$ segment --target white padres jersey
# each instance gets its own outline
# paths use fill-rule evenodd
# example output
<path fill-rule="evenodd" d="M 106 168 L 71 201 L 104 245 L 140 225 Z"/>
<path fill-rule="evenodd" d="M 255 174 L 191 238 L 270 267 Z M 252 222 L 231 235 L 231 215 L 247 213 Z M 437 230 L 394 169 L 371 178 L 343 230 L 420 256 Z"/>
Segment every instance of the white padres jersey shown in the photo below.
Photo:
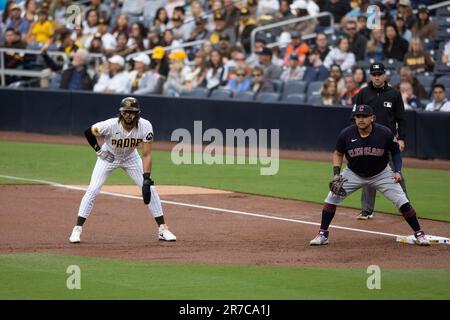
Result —
<path fill-rule="evenodd" d="M 137 128 L 135 127 L 130 131 L 125 130 L 125 129 L 119 121 L 118 118 L 113 118 L 97 123 L 92 126 L 92 131 L 94 135 L 104 137 L 104 143 L 102 147 L 114 154 L 115 158 L 118 160 L 124 160 L 137 153 L 136 147 L 140 146 L 141 142 L 148 142 L 153 140 L 153 129 L 151 123 L 147 120 L 141 118 L 139 119 Z"/>

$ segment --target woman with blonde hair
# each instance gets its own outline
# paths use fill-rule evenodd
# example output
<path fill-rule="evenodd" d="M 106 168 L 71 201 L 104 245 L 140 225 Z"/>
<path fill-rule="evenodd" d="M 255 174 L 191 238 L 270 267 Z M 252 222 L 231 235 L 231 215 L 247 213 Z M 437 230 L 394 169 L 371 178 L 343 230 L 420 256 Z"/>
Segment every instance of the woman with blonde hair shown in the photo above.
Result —
<path fill-rule="evenodd" d="M 184 89 L 187 91 L 191 91 L 197 87 L 204 85 L 205 77 L 206 77 L 207 69 L 206 55 L 201 51 L 200 51 L 195 54 L 194 59 L 194 65 L 192 70 L 185 75 L 184 80 Z"/>
<path fill-rule="evenodd" d="M 423 47 L 421 39 L 417 37 L 413 37 L 411 41 L 409 46 L 409 50 L 406 54 L 404 58 L 404 66 L 408 67 L 412 70 L 414 74 L 420 74 L 428 71 L 432 73 L 434 66 L 434 59 L 427 53 L 425 51 Z"/>
<path fill-rule="evenodd" d="M 338 105 L 340 104 L 340 100 L 339 93 L 337 89 L 337 85 L 336 81 L 332 78 L 328 78 L 324 83 L 322 89 L 320 93 L 322 105 Z"/>

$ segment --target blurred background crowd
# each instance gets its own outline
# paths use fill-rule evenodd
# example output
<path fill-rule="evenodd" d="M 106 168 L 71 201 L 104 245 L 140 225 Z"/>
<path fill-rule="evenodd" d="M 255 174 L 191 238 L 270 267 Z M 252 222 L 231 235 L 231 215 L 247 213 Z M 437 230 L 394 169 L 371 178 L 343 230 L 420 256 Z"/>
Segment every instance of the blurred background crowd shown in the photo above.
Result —
<path fill-rule="evenodd" d="M 90 0 L 83 1 L 61 0 L 0 1 L 0 71 L 9 70 L 2 74 L 2 85 L 12 87 L 31 86 L 67 90 L 90 90 L 96 92 L 134 94 L 160 94 L 173 97 L 184 96 L 212 97 L 231 99 L 289 101 L 319 105 L 353 105 L 353 98 L 368 81 L 368 68 L 373 61 L 383 62 L 388 70 L 389 83 L 401 90 L 406 109 L 440 110 L 435 106 L 448 103 L 445 87 L 450 83 L 450 4 L 432 10 L 428 7 L 444 2 L 429 0 L 234 0 Z M 34 77 L 25 71 L 40 71 L 49 70 L 46 76 Z M 376 6 L 377 19 L 374 18 L 372 6 Z"/>

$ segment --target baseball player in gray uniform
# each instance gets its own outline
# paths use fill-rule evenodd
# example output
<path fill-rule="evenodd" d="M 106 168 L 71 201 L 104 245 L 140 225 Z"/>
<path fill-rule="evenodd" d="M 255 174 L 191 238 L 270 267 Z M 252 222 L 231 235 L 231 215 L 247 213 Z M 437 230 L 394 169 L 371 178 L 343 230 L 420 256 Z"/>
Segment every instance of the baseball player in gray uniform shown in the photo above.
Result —
<path fill-rule="evenodd" d="M 150 122 L 140 117 L 141 108 L 137 98 L 127 97 L 121 101 L 119 117 L 96 123 L 85 131 L 86 139 L 96 152 L 98 158 L 92 173 L 90 184 L 82 200 L 79 208 L 77 222 L 68 241 L 72 243 L 79 243 L 81 239 L 82 227 L 92 210 L 96 198 L 106 180 L 112 171 L 118 168 L 123 168 L 138 186 L 142 188 L 142 194 L 144 202 L 155 219 L 159 227 L 158 234 L 159 240 L 168 241 L 176 241 L 176 236 L 170 231 L 165 223 L 160 199 L 151 176 L 152 159 L 151 154 L 153 138 L 153 129 Z M 104 137 L 103 145 L 99 146 L 97 140 L 98 136 Z M 142 146 L 142 159 L 135 148 Z"/>
<path fill-rule="evenodd" d="M 328 245 L 329 233 L 328 228 L 336 212 L 336 208 L 347 196 L 360 188 L 367 186 L 374 188 L 381 193 L 393 203 L 413 230 L 418 245 L 426 246 L 430 244 L 421 228 L 414 209 L 411 205 L 405 193 L 400 186 L 402 161 L 398 143 L 392 132 L 388 127 L 375 123 L 372 108 L 367 105 L 357 105 L 353 109 L 354 124 L 342 130 L 338 138 L 333 156 L 333 169 L 334 177 L 330 185 L 330 191 L 326 197 L 322 213 L 321 227 L 317 236 L 310 241 L 310 245 Z M 349 164 L 341 173 L 341 169 L 344 154 Z M 389 153 L 392 157 L 393 169 L 389 165 Z"/>

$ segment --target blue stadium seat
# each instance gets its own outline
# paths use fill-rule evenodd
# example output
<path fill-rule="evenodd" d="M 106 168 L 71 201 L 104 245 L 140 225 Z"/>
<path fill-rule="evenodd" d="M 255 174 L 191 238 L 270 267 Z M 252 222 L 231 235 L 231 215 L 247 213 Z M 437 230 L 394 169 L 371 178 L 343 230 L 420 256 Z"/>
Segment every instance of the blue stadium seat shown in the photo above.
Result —
<path fill-rule="evenodd" d="M 257 101 L 266 102 L 274 102 L 278 101 L 280 97 L 280 93 L 276 92 L 264 92 L 257 94 L 256 99 Z"/>
<path fill-rule="evenodd" d="M 305 103 L 305 94 L 303 93 L 299 93 L 295 94 L 289 94 L 285 100 L 284 101 L 295 103 L 297 103 L 301 104 Z"/>
<path fill-rule="evenodd" d="M 320 95 L 311 95 L 313 96 L 308 96 L 307 100 L 307 104 L 314 105 L 322 105 L 322 100 Z"/>
<path fill-rule="evenodd" d="M 439 77 L 436 81 L 436 83 L 438 83 L 443 85 L 447 87 L 448 86 L 450 86 L 450 75 L 446 75 Z"/>
<path fill-rule="evenodd" d="M 323 84 L 323 82 L 321 81 L 316 81 L 309 83 L 307 90 L 307 91 L 306 95 L 309 97 L 313 95 L 319 95 L 320 93 L 320 89 L 322 88 Z"/>
<path fill-rule="evenodd" d="M 386 59 L 382 62 L 387 70 L 396 71 L 398 71 L 403 64 L 403 63 L 398 61 L 395 59 Z"/>
<path fill-rule="evenodd" d="M 298 80 L 290 80 L 285 83 L 284 87 L 282 100 L 286 100 L 287 97 L 292 94 L 304 94 L 306 90 L 307 84 L 306 82 Z"/>
<path fill-rule="evenodd" d="M 284 82 L 282 80 L 276 79 L 272 79 L 269 81 L 271 81 L 275 88 L 275 91 L 279 93 L 282 93 L 283 91 Z"/>
<path fill-rule="evenodd" d="M 445 16 L 446 17 L 450 16 L 450 6 L 445 6 L 447 7 L 442 7 L 437 9 L 436 14 L 436 16 L 441 17 Z"/>
<path fill-rule="evenodd" d="M 239 92 L 234 95 L 234 99 L 239 100 L 246 101 L 250 101 L 254 100 L 255 95 L 254 92 L 248 91 L 244 92 Z"/>
<path fill-rule="evenodd" d="M 389 76 L 389 83 L 393 85 L 399 84 L 400 82 L 400 76 L 397 74 L 393 74 Z"/>
<path fill-rule="evenodd" d="M 436 61 L 434 72 L 436 74 L 450 74 L 450 63 L 447 63 L 445 64 L 440 61 Z"/>
<path fill-rule="evenodd" d="M 209 97 L 211 98 L 220 99 L 230 99 L 232 95 L 232 91 L 227 89 L 216 89 L 212 91 Z"/>
<path fill-rule="evenodd" d="M 416 77 L 419 82 L 425 87 L 431 87 L 433 84 L 434 80 L 434 76 L 421 75 L 417 75 Z"/>
<path fill-rule="evenodd" d="M 181 96 L 185 96 L 201 98 L 206 98 L 208 95 L 208 91 L 206 88 L 200 87 L 198 87 L 193 90 L 189 92 L 182 92 Z"/>

